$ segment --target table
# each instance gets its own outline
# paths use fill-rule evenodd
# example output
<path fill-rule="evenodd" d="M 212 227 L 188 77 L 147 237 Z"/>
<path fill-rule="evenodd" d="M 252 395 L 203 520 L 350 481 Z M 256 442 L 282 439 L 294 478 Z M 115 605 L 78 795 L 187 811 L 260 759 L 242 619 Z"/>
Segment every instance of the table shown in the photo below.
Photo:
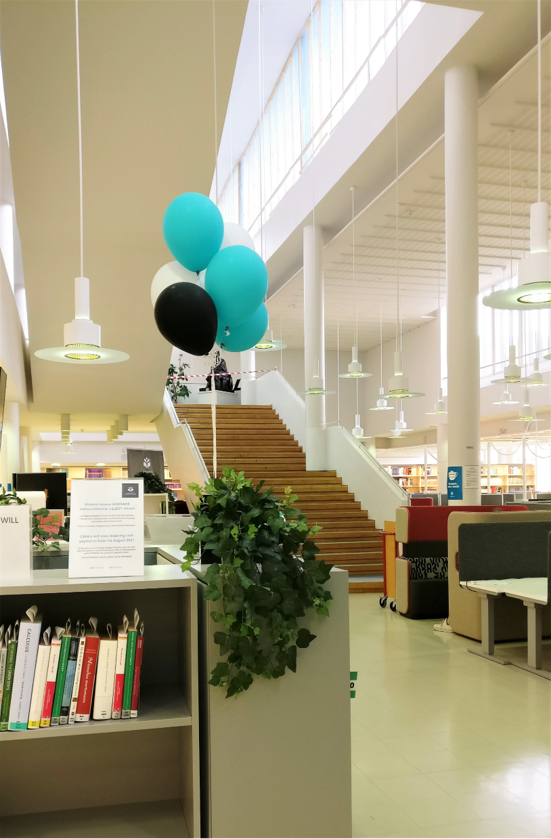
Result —
<path fill-rule="evenodd" d="M 461 582 L 462 587 L 475 592 L 481 597 L 481 610 L 482 634 L 481 649 L 473 649 L 469 651 L 491 659 L 502 664 L 514 664 L 551 680 L 551 672 L 542 669 L 543 653 L 542 624 L 543 608 L 549 603 L 549 581 L 547 577 L 535 578 L 510 578 L 502 580 L 485 580 Z M 527 629 L 528 647 L 527 664 L 498 657 L 494 655 L 494 615 L 495 599 L 501 595 L 522 600 L 527 609 Z"/>

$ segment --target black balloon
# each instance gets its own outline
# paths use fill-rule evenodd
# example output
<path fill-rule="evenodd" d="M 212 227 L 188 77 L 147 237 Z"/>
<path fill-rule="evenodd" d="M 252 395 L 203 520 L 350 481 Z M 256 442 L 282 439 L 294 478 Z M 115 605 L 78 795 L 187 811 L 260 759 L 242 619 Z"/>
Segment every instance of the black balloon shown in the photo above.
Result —
<path fill-rule="evenodd" d="M 193 283 L 177 282 L 165 288 L 159 295 L 155 303 L 154 316 L 159 331 L 167 341 L 182 351 L 198 356 L 207 355 L 213 347 L 217 331 L 218 319 L 215 305 L 209 294 L 201 287 Z"/>

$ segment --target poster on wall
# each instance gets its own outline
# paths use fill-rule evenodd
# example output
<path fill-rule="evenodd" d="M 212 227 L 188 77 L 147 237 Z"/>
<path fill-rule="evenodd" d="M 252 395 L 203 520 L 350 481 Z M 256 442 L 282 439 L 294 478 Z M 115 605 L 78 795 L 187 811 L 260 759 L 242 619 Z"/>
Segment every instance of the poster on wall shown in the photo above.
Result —
<path fill-rule="evenodd" d="M 71 526 L 69 548 L 69 577 L 139 576 L 144 574 L 144 515 L 143 478 L 97 480 L 73 479 L 71 490 Z"/>
<path fill-rule="evenodd" d="M 160 480 L 164 480 L 164 456 L 163 451 L 154 450 L 134 449 L 127 448 L 128 477 L 132 477 L 143 471 L 159 474 Z"/>
<path fill-rule="evenodd" d="M 480 485 L 480 466 L 475 465 L 464 466 L 465 470 L 465 489 L 478 489 Z"/>
<path fill-rule="evenodd" d="M 458 466 L 456 467 L 448 467 L 447 478 L 447 486 L 448 500 L 463 500 L 463 467 Z"/>

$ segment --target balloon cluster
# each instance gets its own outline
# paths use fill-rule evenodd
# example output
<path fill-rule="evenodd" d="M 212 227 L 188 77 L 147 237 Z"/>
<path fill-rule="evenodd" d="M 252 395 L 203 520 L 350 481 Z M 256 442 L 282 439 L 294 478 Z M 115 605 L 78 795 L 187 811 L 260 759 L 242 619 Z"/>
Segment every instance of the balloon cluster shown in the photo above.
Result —
<path fill-rule="evenodd" d="M 238 352 L 252 348 L 263 336 L 268 326 L 268 313 L 263 301 L 269 284 L 265 262 L 255 252 L 253 240 L 247 232 L 237 224 L 225 223 L 217 206 L 207 196 L 192 192 L 180 195 L 170 203 L 163 218 L 163 233 L 167 246 L 177 261 L 166 264 L 155 275 L 151 288 L 151 296 L 157 327 L 165 339 L 182 351 L 198 356 L 208 354 L 215 343 L 227 351 Z"/>

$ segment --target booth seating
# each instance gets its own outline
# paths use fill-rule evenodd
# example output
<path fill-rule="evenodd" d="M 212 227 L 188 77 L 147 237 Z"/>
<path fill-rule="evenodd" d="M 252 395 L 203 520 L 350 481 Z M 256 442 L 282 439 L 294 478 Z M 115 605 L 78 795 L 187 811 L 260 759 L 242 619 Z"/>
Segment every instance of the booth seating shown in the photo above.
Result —
<path fill-rule="evenodd" d="M 401 554 L 396 557 L 396 610 L 406 617 L 415 618 L 447 618 L 449 613 L 448 596 L 448 520 L 451 514 L 458 511 L 473 513 L 489 509 L 475 506 L 443 507 L 401 507 L 396 509 L 396 542 L 401 544 Z M 501 510 L 507 509 L 498 506 L 494 509 Z M 519 506 L 520 511 L 527 508 Z M 449 621 L 454 629 L 453 621 Z M 457 579 L 455 585 L 459 586 Z"/>
<path fill-rule="evenodd" d="M 476 593 L 480 603 L 482 638 L 482 647 L 470 651 L 504 664 L 514 664 L 551 679 L 551 671 L 542 671 L 543 653 L 543 618 L 551 616 L 551 520 L 532 521 L 506 521 L 474 523 L 462 523 L 458 529 L 458 560 L 460 584 L 463 589 Z M 508 650 L 505 659 L 494 657 L 495 625 L 495 608 L 498 603 L 511 601 L 522 604 L 525 618 L 525 628 L 528 638 L 528 656 L 517 661 Z"/>
<path fill-rule="evenodd" d="M 458 508 L 449 508 L 453 514 L 449 519 L 448 526 L 449 566 L 448 570 L 449 582 L 449 622 L 454 632 L 479 641 L 482 639 L 480 600 L 475 592 L 461 588 L 460 583 L 458 559 L 459 545 L 459 529 L 462 524 L 482 524 L 514 522 L 551 522 L 551 512 L 543 511 L 530 511 L 521 507 L 516 510 L 509 505 L 501 512 L 468 513 Z M 495 641 L 508 641 L 526 639 L 526 611 L 521 602 L 507 598 L 500 598 L 495 605 Z M 544 619 L 544 634 L 551 634 L 551 617 L 547 614 Z M 525 553 L 523 548 L 519 553 L 519 559 Z M 526 551 L 531 550 L 527 544 Z"/>
<path fill-rule="evenodd" d="M 434 501 L 432 497 L 412 497 L 410 500 L 410 505 L 417 507 L 430 507 L 434 506 Z"/>

